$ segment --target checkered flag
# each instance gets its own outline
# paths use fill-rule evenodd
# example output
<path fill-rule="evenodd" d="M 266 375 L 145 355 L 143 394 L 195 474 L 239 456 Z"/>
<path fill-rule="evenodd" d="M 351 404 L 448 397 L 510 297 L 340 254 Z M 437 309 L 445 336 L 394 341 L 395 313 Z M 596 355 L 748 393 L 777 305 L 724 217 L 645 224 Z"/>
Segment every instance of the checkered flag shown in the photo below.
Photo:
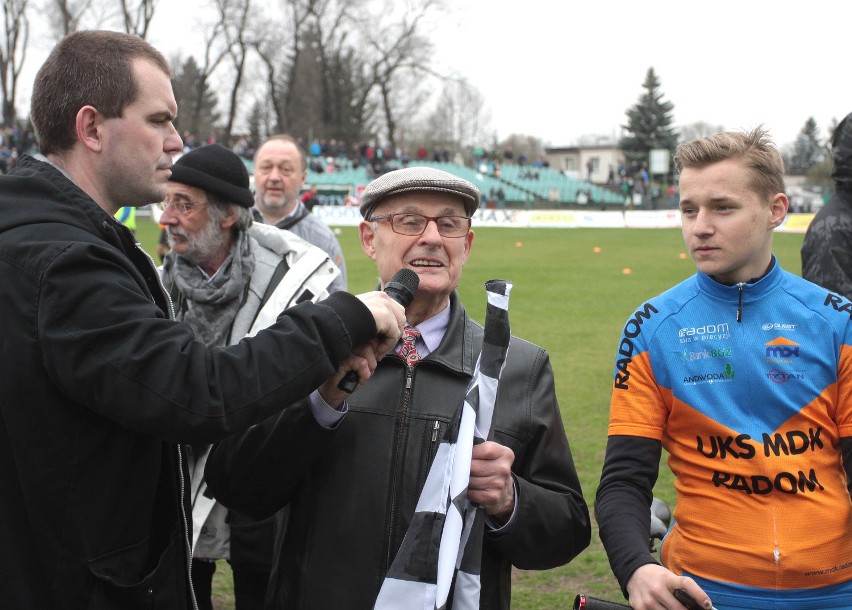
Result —
<path fill-rule="evenodd" d="M 402 544 L 383 582 L 374 610 L 440 610 L 446 608 L 449 594 L 453 587 L 453 610 L 474 610 L 479 608 L 481 555 L 485 516 L 483 510 L 469 502 L 467 495 L 473 444 L 484 442 L 489 435 L 499 378 L 505 363 L 510 337 L 508 302 L 512 283 L 501 280 L 492 280 L 485 283 L 488 298 L 483 346 L 458 416 L 441 441 Z"/>

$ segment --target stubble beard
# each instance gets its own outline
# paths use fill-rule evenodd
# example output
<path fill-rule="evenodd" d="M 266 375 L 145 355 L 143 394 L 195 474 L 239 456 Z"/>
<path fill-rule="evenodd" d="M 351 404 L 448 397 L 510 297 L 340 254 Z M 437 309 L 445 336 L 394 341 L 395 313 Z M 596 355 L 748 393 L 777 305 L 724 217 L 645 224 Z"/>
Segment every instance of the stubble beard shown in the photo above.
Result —
<path fill-rule="evenodd" d="M 279 220 L 292 212 L 299 199 L 288 200 L 285 194 L 280 197 L 274 197 L 264 194 L 259 199 L 260 207 L 263 214 L 276 220 Z"/>

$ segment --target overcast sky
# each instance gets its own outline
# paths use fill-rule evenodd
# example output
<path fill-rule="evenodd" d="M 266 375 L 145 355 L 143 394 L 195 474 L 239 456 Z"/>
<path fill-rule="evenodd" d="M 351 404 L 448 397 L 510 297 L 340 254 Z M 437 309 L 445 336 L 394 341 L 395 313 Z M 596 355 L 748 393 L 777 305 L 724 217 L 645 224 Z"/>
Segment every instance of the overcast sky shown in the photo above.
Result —
<path fill-rule="evenodd" d="M 751 128 L 763 122 L 781 146 L 792 142 L 808 118 L 813 115 L 824 138 L 832 119 L 840 120 L 852 110 L 852 5 L 846 0 L 813 0 L 804 3 L 787 0 L 516 0 L 447 0 L 451 13 L 433 33 L 437 64 L 449 75 L 464 75 L 483 95 L 500 139 L 516 132 L 536 136 L 551 146 L 568 145 L 589 134 L 619 137 L 625 110 L 637 102 L 648 67 L 655 67 L 666 100 L 673 102 L 675 126 L 702 121 L 729 129 Z M 194 32 L 200 0 L 159 1 L 148 39 L 168 57 L 182 47 L 185 55 L 201 45 Z M 45 56 L 37 49 L 33 52 L 33 73 Z"/>
<path fill-rule="evenodd" d="M 781 0 L 647 0 L 643 1 L 601 0 L 569 1 L 523 0 L 511 3 L 508 10 L 493 10 L 494 1 L 467 0 L 459 10 L 466 18 L 450 22 L 441 43 L 445 62 L 467 76 L 488 99 L 494 124 L 502 137 L 512 132 L 531 133 L 554 145 L 568 144 L 586 133 L 613 135 L 626 120 L 624 111 L 638 100 L 648 67 L 654 67 L 666 99 L 674 104 L 674 118 L 677 126 L 702 121 L 738 130 L 765 123 L 779 145 L 793 141 L 808 117 L 813 116 L 823 134 L 833 118 L 840 120 L 852 110 L 852 3 L 845 0 L 812 0 L 808 2 Z"/>

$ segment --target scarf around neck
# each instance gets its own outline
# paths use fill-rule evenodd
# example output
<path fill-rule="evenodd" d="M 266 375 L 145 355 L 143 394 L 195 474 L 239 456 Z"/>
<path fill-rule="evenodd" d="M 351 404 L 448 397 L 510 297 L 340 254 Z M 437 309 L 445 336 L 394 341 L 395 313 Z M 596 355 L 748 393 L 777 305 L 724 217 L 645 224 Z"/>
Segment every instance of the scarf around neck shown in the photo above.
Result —
<path fill-rule="evenodd" d="M 245 301 L 250 280 L 255 264 L 251 251 L 250 239 L 246 231 L 241 231 L 228 257 L 212 278 L 208 278 L 196 263 L 183 256 L 172 253 L 166 256 L 163 268 L 163 281 L 175 299 L 175 288 L 177 292 L 176 318 L 189 324 L 192 328 L 197 339 L 209 347 L 223 346 L 229 343 L 230 330 L 238 311 Z"/>

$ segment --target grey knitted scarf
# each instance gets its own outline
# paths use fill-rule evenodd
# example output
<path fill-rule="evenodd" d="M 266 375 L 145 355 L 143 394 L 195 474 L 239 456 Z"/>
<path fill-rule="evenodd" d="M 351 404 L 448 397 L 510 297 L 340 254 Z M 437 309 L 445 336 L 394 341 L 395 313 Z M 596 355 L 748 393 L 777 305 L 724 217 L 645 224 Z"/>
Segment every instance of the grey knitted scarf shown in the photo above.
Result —
<path fill-rule="evenodd" d="M 246 232 L 241 232 L 231 252 L 219 270 L 212 278 L 208 279 L 196 263 L 173 252 L 166 256 L 163 268 L 163 282 L 174 298 L 177 290 L 176 317 L 191 326 L 197 339 L 209 347 L 222 346 L 229 344 L 230 330 L 237 313 L 244 302 L 255 263 L 250 246 L 250 239 Z"/>

